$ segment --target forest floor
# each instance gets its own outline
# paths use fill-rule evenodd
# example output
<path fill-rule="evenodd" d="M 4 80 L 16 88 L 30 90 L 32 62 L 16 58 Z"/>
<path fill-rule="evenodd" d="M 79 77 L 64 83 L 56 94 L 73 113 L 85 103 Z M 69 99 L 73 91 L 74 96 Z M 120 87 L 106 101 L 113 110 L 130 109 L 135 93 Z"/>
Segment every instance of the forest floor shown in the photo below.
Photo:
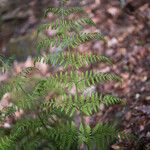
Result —
<path fill-rule="evenodd" d="M 100 70 L 104 71 L 109 71 L 111 70 L 118 73 L 123 79 L 122 85 L 115 84 L 106 86 L 105 89 L 110 91 L 121 97 L 125 101 L 125 105 L 118 105 L 112 106 L 107 109 L 105 109 L 94 117 L 94 120 L 101 121 L 111 120 L 111 118 L 116 118 L 116 121 L 119 122 L 120 129 L 133 134 L 137 138 L 126 142 L 119 141 L 111 145 L 111 149 L 118 150 L 122 147 L 126 150 L 150 150 L 150 8 L 149 4 L 145 4 L 135 10 L 129 9 L 130 11 L 124 12 L 121 8 L 119 1 L 115 0 L 112 1 L 104 0 L 99 1 L 97 0 L 95 2 L 84 6 L 85 10 L 89 13 L 93 20 L 96 24 L 98 29 L 104 34 L 107 40 L 107 44 L 102 42 L 96 41 L 79 47 L 80 50 L 86 47 L 85 51 L 90 49 L 99 54 L 103 54 L 111 57 L 114 61 L 114 67 L 98 66 Z M 14 24 L 14 28 L 8 31 L 2 30 L 0 37 L 1 41 L 0 45 L 4 52 L 5 50 L 5 46 L 10 39 L 14 36 L 21 36 L 27 33 L 29 29 L 34 28 L 39 22 L 34 13 L 29 12 L 25 18 L 21 19 L 21 26 L 19 23 L 18 25 Z M 25 62 L 21 63 L 14 64 L 14 70 L 18 73 L 21 67 L 29 66 L 31 64 L 31 60 L 28 56 L 28 58 Z M 11 16 L 5 16 L 4 20 L 9 28 L 12 19 L 6 19 Z M 47 72 L 48 68 L 42 66 L 43 72 Z M 97 90 L 101 90 L 101 87 L 97 86 Z M 1 80 L 6 77 L 0 77 Z M 35 4 L 31 2 L 31 6 Z M 23 9 L 19 6 L 21 11 Z"/>

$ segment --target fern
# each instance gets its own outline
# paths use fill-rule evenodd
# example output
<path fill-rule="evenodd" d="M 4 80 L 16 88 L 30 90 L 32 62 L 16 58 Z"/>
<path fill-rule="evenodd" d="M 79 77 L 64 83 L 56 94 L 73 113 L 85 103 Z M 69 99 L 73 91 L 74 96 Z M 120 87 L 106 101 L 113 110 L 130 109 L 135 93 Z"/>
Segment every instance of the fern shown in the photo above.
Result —
<path fill-rule="evenodd" d="M 25 68 L 19 73 L 8 80 L 0 83 L 0 99 L 7 92 L 11 93 L 12 103 L 10 106 L 2 109 L 0 115 L 0 124 L 4 123 L 5 119 L 15 115 L 16 111 L 24 110 L 22 116 L 14 122 L 8 130 L 2 126 L 0 128 L 0 149 L 5 150 L 44 150 L 48 149 L 55 150 L 75 150 L 80 149 L 81 145 L 82 145 L 89 150 L 104 150 L 108 149 L 108 145 L 119 136 L 121 137 L 125 137 L 123 133 L 116 129 L 114 125 L 107 123 L 96 123 L 93 125 L 87 124 L 84 119 L 85 116 L 91 116 L 99 111 L 99 107 L 102 103 L 108 107 L 114 104 L 119 104 L 122 100 L 119 98 L 110 94 L 94 92 L 93 93 L 85 94 L 85 90 L 92 85 L 103 84 L 113 82 L 121 82 L 121 77 L 115 73 L 109 72 L 104 73 L 93 70 L 86 70 L 92 64 L 105 63 L 111 65 L 113 64 L 112 59 L 102 55 L 94 54 L 86 54 L 80 53 L 76 50 L 74 48 L 79 45 L 92 40 L 101 40 L 105 42 L 104 36 L 100 33 L 87 33 L 81 32 L 85 25 L 95 26 L 95 23 L 89 18 L 85 16 L 75 20 L 74 18 L 70 19 L 69 15 L 76 13 L 81 13 L 86 16 L 86 14 L 81 7 L 66 7 L 67 0 L 59 0 L 60 6 L 56 8 L 49 7 L 45 12 L 45 17 L 51 12 L 59 17 L 53 22 L 40 25 L 37 30 L 38 34 L 46 29 L 56 30 L 56 34 L 52 36 L 41 39 L 37 46 L 37 50 L 47 49 L 50 47 L 54 47 L 54 52 L 50 52 L 43 55 L 37 56 L 34 60 L 34 66 Z M 36 62 L 41 62 L 49 64 L 53 71 L 45 77 L 34 76 L 33 73 L 41 74 L 40 70 L 36 68 Z M 0 57 L 1 64 L 9 64 L 9 61 L 5 61 L 3 57 Z M 79 122 L 74 121 L 78 114 L 79 118 Z M 70 89 L 75 89 L 73 94 Z"/>
<path fill-rule="evenodd" d="M 0 72 L 1 70 L 3 74 L 4 73 L 10 68 L 15 57 L 13 56 L 8 58 L 8 59 L 1 55 L 0 56 Z"/>

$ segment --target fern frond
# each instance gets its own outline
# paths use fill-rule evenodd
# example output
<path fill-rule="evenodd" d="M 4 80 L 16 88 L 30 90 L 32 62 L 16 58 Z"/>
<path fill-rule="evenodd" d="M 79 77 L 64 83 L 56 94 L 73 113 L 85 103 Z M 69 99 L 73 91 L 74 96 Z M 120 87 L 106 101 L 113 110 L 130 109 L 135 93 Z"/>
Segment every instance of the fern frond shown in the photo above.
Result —
<path fill-rule="evenodd" d="M 36 79 L 38 80 L 35 85 L 33 90 L 32 95 L 37 96 L 42 96 L 46 95 L 49 91 L 54 92 L 58 93 L 56 94 L 61 94 L 65 92 L 64 85 L 59 82 L 58 81 L 58 80 L 51 76 L 49 77 L 44 78 L 46 79 Z"/>
<path fill-rule="evenodd" d="M 67 16 L 71 14 L 72 13 L 80 13 L 78 12 L 82 13 L 81 12 L 83 13 L 84 12 L 82 8 L 80 7 L 76 7 L 66 8 L 60 7 L 56 8 L 50 7 L 45 11 L 45 16 L 47 16 L 49 12 L 54 13 L 52 14 Z"/>
<path fill-rule="evenodd" d="M 121 102 L 122 100 L 119 98 L 115 96 L 108 94 L 104 96 L 103 99 L 102 103 L 106 104 L 106 106 L 113 105 Z"/>
<path fill-rule="evenodd" d="M 70 115 L 68 116 L 73 116 L 74 112 L 77 110 L 77 106 L 74 102 L 74 100 L 73 96 L 70 95 L 70 96 L 64 94 L 64 95 L 58 98 L 48 100 L 50 101 L 48 102 L 47 102 L 43 105 L 47 107 L 45 108 L 54 108 L 52 109 L 56 108 L 61 110 L 61 112 L 65 112 L 65 113 Z"/>
<path fill-rule="evenodd" d="M 48 48 L 51 44 L 52 48 L 54 45 L 57 47 L 61 46 L 61 48 L 67 48 L 65 47 L 71 48 L 75 48 L 75 46 L 79 46 L 77 45 L 87 42 L 91 40 L 105 40 L 103 35 L 99 33 L 83 33 L 79 35 L 75 35 L 77 34 L 71 36 L 71 37 L 67 35 L 62 35 L 64 36 L 57 35 L 56 37 L 50 38 L 46 38 L 40 42 L 38 43 L 37 48 L 39 50 L 41 50 L 43 48 Z"/>
<path fill-rule="evenodd" d="M 15 132 L 19 133 L 23 133 L 27 131 L 32 131 L 32 132 L 40 130 L 40 129 L 42 126 L 42 124 L 40 120 L 39 119 L 27 118 L 23 118 L 17 121 L 17 122 L 13 127 L 11 132 L 13 133 L 11 134 L 15 134 Z"/>
<path fill-rule="evenodd" d="M 72 71 L 63 73 L 62 71 L 54 75 L 52 75 L 49 77 L 56 81 L 62 83 L 65 87 L 65 84 L 67 88 L 72 87 L 73 84 L 78 84 L 78 88 L 81 89 L 82 89 L 88 86 L 98 83 L 102 82 L 115 81 L 121 81 L 121 77 L 113 73 L 96 73 L 92 71 L 89 71 L 83 72 L 80 74 L 77 72 Z"/>
<path fill-rule="evenodd" d="M 86 86 L 90 86 L 95 84 L 98 83 L 112 81 L 121 81 L 121 77 L 113 73 L 95 73 L 92 71 L 86 71 L 85 73 L 83 72 L 81 73 L 80 78 L 82 78 L 78 81 L 78 85 L 79 89 L 82 89 L 86 87 Z"/>
<path fill-rule="evenodd" d="M 40 135 L 39 133 L 43 131 L 41 130 L 45 130 L 44 129 L 43 125 L 40 119 L 39 118 L 35 119 L 36 118 L 30 118 L 28 115 L 28 118 L 22 118 L 16 121 L 18 122 L 12 126 L 12 129 L 10 135 L 15 135 L 17 132 L 17 134 L 16 138 L 13 144 L 15 145 L 14 148 L 15 150 L 17 147 L 17 150 L 25 148 L 31 149 L 31 150 L 35 149 L 41 144 L 44 139 L 41 142 L 41 138 L 38 136 L 35 135 Z M 43 117 L 42 119 L 44 119 Z M 19 140 L 19 144 L 18 142 Z"/>
<path fill-rule="evenodd" d="M 61 71 L 56 74 L 50 77 L 54 79 L 52 80 L 55 80 L 63 84 L 65 88 L 66 87 L 68 90 L 71 89 L 73 85 L 79 81 L 80 77 L 78 73 L 78 72 L 71 71 L 69 72 L 65 72 L 65 73 Z"/>
<path fill-rule="evenodd" d="M 71 52 L 64 53 L 60 52 L 56 54 L 54 53 L 55 54 L 50 53 L 50 54 L 44 56 L 40 56 L 36 58 L 35 57 L 34 64 L 37 62 L 40 62 L 54 64 L 54 63 L 58 65 L 63 66 L 66 68 L 70 66 L 75 67 L 77 69 L 85 65 L 95 63 L 102 62 L 110 64 L 112 64 L 112 60 L 109 58 L 105 56 L 99 55 L 95 55 L 89 54 L 91 55 L 85 54 L 81 54 L 77 52 L 78 53 L 69 53 Z"/>
<path fill-rule="evenodd" d="M 30 109 L 37 106 L 38 105 L 42 104 L 44 101 L 41 99 L 45 99 L 48 95 L 50 92 L 55 94 L 59 95 L 65 92 L 64 85 L 60 83 L 55 79 L 50 77 L 46 77 L 45 79 L 41 79 L 31 78 L 30 82 L 32 82 L 33 86 L 33 87 L 28 88 L 28 84 L 24 86 L 18 86 L 21 88 L 16 91 L 17 92 L 13 91 L 13 99 L 17 99 L 14 103 L 18 108 L 29 109 Z M 33 92 L 30 92 L 31 91 Z"/>
<path fill-rule="evenodd" d="M 14 115 L 17 110 L 16 106 L 13 104 L 11 105 L 6 107 L 1 110 L 0 111 L 0 122 L 4 122 L 4 120 L 8 117 L 12 115 Z M 0 134 L 1 136 L 1 132 Z"/>
<path fill-rule="evenodd" d="M 7 81 L 2 81 L 0 85 L 1 92 L 0 93 L 0 97 L 4 95 L 5 93 L 10 92 L 16 91 L 20 90 L 21 85 L 22 87 L 26 85 L 28 82 L 29 84 L 30 79 L 29 77 L 31 76 L 33 72 L 38 72 L 38 73 L 40 72 L 39 69 L 38 69 L 35 67 L 28 67 L 24 69 L 19 73 L 11 78 Z"/>
<path fill-rule="evenodd" d="M 90 96 L 85 96 L 83 93 L 81 96 L 80 94 L 79 101 L 80 101 L 79 106 L 79 110 L 85 114 L 89 116 L 93 114 L 93 111 L 97 112 L 100 104 L 100 99 L 99 101 L 98 96 L 96 93 L 95 95 L 93 94 Z M 96 98 L 98 99 L 93 99 Z"/>
<path fill-rule="evenodd" d="M 15 137 L 10 136 L 10 137 L 5 136 L 7 137 L 1 137 L 0 140 L 0 149 L 2 150 L 6 150 L 10 149 L 11 145 L 12 143 L 13 145 L 14 140 L 13 142 L 14 138 Z"/>
<path fill-rule="evenodd" d="M 90 126 L 85 124 L 85 127 L 81 122 L 79 129 L 80 132 L 78 134 L 78 141 L 79 145 L 82 144 L 87 144 L 91 143 L 92 139 L 91 136 L 92 130 Z"/>
<path fill-rule="evenodd" d="M 13 62 L 15 57 L 14 56 L 7 58 L 1 55 L 0 56 L 0 71 L 2 71 L 4 73 L 11 67 L 12 63 Z"/>
<path fill-rule="evenodd" d="M 0 137 L 0 149 L 3 150 L 11 150 L 12 148 L 12 146 L 17 138 L 18 134 L 17 136 L 17 133 L 13 135 Z"/>
<path fill-rule="evenodd" d="M 66 122 L 66 120 L 68 120 L 72 121 L 72 117 L 69 116 L 71 115 L 66 114 L 66 112 L 61 110 L 60 108 L 55 106 L 53 99 L 50 99 L 50 100 L 43 102 L 43 103 L 40 108 L 41 112 L 43 112 L 44 117 L 45 115 L 49 115 L 47 116 L 50 117 L 52 122 L 57 122 L 59 120 Z M 52 117 L 55 116 L 54 118 Z"/>
<path fill-rule="evenodd" d="M 26 67 L 28 68 L 24 68 L 17 76 L 24 77 L 28 78 L 26 77 L 32 77 L 32 76 L 33 73 L 37 73 L 41 74 L 40 70 L 38 68 L 34 67 Z"/>
<path fill-rule="evenodd" d="M 98 112 L 100 104 L 102 103 L 106 105 L 107 106 L 119 103 L 121 102 L 121 98 L 120 100 L 119 98 L 112 95 L 108 95 L 108 94 L 105 95 L 97 93 L 93 93 L 89 95 L 84 96 L 86 95 L 83 94 L 79 96 L 79 100 L 76 100 L 75 98 L 74 105 L 76 104 L 79 110 L 83 112 L 85 114 L 89 116 L 93 114 L 93 112 Z"/>
<path fill-rule="evenodd" d="M 46 23 L 41 25 L 37 28 L 37 32 L 39 33 L 44 30 L 49 29 L 51 26 L 51 28 L 59 31 L 59 32 L 61 31 L 65 32 L 63 31 L 67 31 L 71 29 L 72 27 L 72 29 L 76 29 L 80 27 L 81 27 L 82 24 L 86 24 L 90 25 L 95 26 L 95 24 L 92 20 L 92 19 L 85 17 L 84 18 L 80 18 L 76 20 L 67 20 L 63 19 L 65 20 L 58 19 L 55 21 L 51 23 Z"/>
<path fill-rule="evenodd" d="M 102 103 L 108 106 L 109 105 L 115 104 L 121 102 L 121 101 L 122 100 L 117 97 L 110 95 L 107 94 L 103 96 L 102 94 L 100 95 L 97 93 L 93 93 L 90 95 L 86 95 L 86 96 L 83 94 L 77 96 L 76 94 L 74 95 L 67 95 L 65 94 L 60 97 L 54 99 L 50 99 L 49 102 L 46 102 L 45 105 L 47 105 L 47 108 L 55 108 L 59 109 L 69 115 L 70 113 L 70 116 L 73 116 L 74 112 L 79 110 L 83 112 L 85 114 L 89 116 L 93 114 L 93 112 L 97 112 L 99 109 L 100 104 Z"/>
<path fill-rule="evenodd" d="M 20 85 L 24 86 L 28 81 L 30 79 L 19 76 L 15 76 L 11 78 L 7 81 L 4 81 L 0 82 L 0 90 L 1 88 L 0 93 L 0 98 L 2 98 L 2 97 L 5 93 L 10 92 L 11 94 L 11 92 L 20 90 Z"/>
<path fill-rule="evenodd" d="M 119 132 L 116 128 L 115 130 L 115 127 L 112 125 L 106 124 L 108 123 L 102 124 L 98 123 L 92 130 L 92 134 L 91 134 L 93 141 L 96 145 L 97 150 L 105 150 L 107 149 L 107 145 L 115 139 L 116 139 Z"/>
<path fill-rule="evenodd" d="M 57 130 L 59 131 L 60 139 L 62 139 L 60 146 L 62 149 L 70 150 L 71 145 L 77 140 L 77 129 L 74 123 L 73 122 L 70 124 L 71 123 L 65 124 L 60 125 Z M 61 131 L 60 129 L 61 127 Z"/>
<path fill-rule="evenodd" d="M 34 98 L 31 94 L 28 93 L 27 95 L 25 94 L 24 94 L 21 90 L 19 94 L 14 96 L 13 99 L 17 98 L 20 100 L 17 100 L 14 102 L 16 106 L 20 109 L 24 109 L 24 110 L 33 108 L 37 106 L 38 101 L 35 100 L 37 100 L 35 96 Z"/>
<path fill-rule="evenodd" d="M 34 135 L 32 139 L 30 136 L 30 139 L 26 141 L 22 144 L 22 146 L 23 144 L 22 149 L 27 150 L 37 150 L 41 143 L 41 138 L 40 137 L 36 137 Z M 18 146 L 20 144 L 19 142 Z M 44 141 L 44 140 L 43 139 L 43 141 Z M 19 150 L 19 149 L 18 148 L 18 150 Z M 52 150 L 53 150 L 53 149 L 52 148 Z"/>
<path fill-rule="evenodd" d="M 77 140 L 77 128 L 73 122 L 64 122 L 66 123 L 58 124 L 54 127 L 50 127 L 48 131 L 47 132 L 43 132 L 43 134 L 46 134 L 44 135 L 50 138 L 48 139 L 55 139 L 60 150 L 70 150 L 72 146 Z"/>

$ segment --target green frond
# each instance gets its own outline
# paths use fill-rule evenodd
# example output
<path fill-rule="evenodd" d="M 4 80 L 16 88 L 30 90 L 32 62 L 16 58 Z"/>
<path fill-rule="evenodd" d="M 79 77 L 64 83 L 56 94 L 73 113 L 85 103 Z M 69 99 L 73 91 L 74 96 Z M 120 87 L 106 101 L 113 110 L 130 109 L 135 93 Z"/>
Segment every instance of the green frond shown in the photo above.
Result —
<path fill-rule="evenodd" d="M 63 96 L 53 99 L 50 99 L 48 103 L 47 101 L 44 105 L 45 105 L 47 109 L 48 107 L 50 108 L 54 108 L 52 109 L 56 108 L 61 110 L 61 112 L 65 112 L 65 113 L 70 115 L 68 116 L 73 116 L 74 112 L 76 111 L 78 106 L 76 105 L 78 104 L 74 103 L 74 97 L 70 95 L 70 96 L 64 94 Z"/>
<path fill-rule="evenodd" d="M 59 131 L 60 139 L 62 139 L 60 146 L 62 150 L 64 149 L 69 150 L 70 150 L 71 145 L 75 142 L 76 142 L 77 138 L 77 129 L 74 123 L 70 123 L 66 124 L 63 124 L 57 127 L 59 128 L 57 130 Z M 61 131 L 60 129 L 61 127 Z"/>
<path fill-rule="evenodd" d="M 49 47 L 51 44 L 52 48 L 54 45 L 57 47 L 61 46 L 61 48 L 74 48 L 79 45 L 83 43 L 87 42 L 91 40 L 105 40 L 103 35 L 100 33 L 83 33 L 79 35 L 75 34 L 71 36 L 66 35 L 60 36 L 62 35 L 58 35 L 54 37 L 49 38 L 45 38 L 45 39 L 38 43 L 37 47 L 38 51 L 42 49 L 43 47 L 44 49 Z"/>
<path fill-rule="evenodd" d="M 30 91 L 26 91 L 26 87 L 27 89 L 29 85 L 29 83 L 31 88 L 31 84 L 34 80 L 29 78 L 33 71 L 40 71 L 34 67 L 29 67 L 24 69 L 20 73 L 6 81 L 1 82 L 0 87 L 1 91 L 0 89 L 0 98 L 2 98 L 2 96 L 6 93 L 11 93 L 11 97 L 15 99 L 17 98 L 18 99 L 14 102 L 18 107 L 25 108 L 25 106 L 30 108 L 32 105 L 30 104 L 33 104 L 33 98 L 35 101 L 35 96 L 34 98 L 31 94 L 27 93 Z M 30 87 L 29 89 L 31 90 Z M 32 102 L 31 100 L 32 98 Z"/>
<path fill-rule="evenodd" d="M 74 100 L 73 103 L 76 107 L 77 105 L 77 108 L 85 114 L 89 116 L 93 114 L 93 112 L 98 112 L 100 104 L 102 103 L 106 105 L 107 106 L 119 103 L 121 102 L 121 98 L 120 100 L 119 98 L 112 95 L 108 95 L 108 94 L 105 95 L 97 93 L 93 93 L 89 95 L 84 96 L 86 95 L 83 94 L 77 97 L 79 97 L 79 98 Z"/>
<path fill-rule="evenodd" d="M 58 73 L 51 76 L 51 79 L 52 77 L 54 81 L 55 80 L 58 82 L 62 83 L 64 86 L 65 87 L 69 90 L 70 89 L 71 89 L 73 85 L 79 81 L 80 77 L 78 73 L 78 72 L 73 71 L 67 72 L 63 72 L 62 71 L 58 72 Z"/>
<path fill-rule="evenodd" d="M 1 110 L 0 111 L 0 122 L 2 122 L 8 117 L 14 114 L 15 114 L 15 113 L 17 110 L 16 106 L 14 104 L 10 104 L 12 105 L 6 107 Z M 1 136 L 1 132 L 0 134 Z"/>
<path fill-rule="evenodd" d="M 90 95 L 86 96 L 83 94 L 79 96 L 79 103 L 80 101 L 79 106 L 79 110 L 83 112 L 85 114 L 89 116 L 93 114 L 93 112 L 97 112 L 99 108 L 100 104 L 100 100 L 98 96 L 98 94 L 93 94 L 89 96 Z"/>
<path fill-rule="evenodd" d="M 56 8 L 50 7 L 45 11 L 45 16 L 49 15 L 47 14 L 51 12 L 52 13 L 58 15 L 68 16 L 69 15 L 72 13 L 79 13 L 80 12 L 81 13 L 82 12 L 83 14 L 84 10 L 80 7 L 74 7 L 66 8 L 60 7 Z"/>
<path fill-rule="evenodd" d="M 15 82 L 11 88 L 8 92 L 12 93 L 11 94 L 11 97 L 13 101 L 13 102 L 16 106 L 17 107 L 23 109 L 29 109 L 33 107 L 36 103 L 35 104 L 36 97 L 33 96 L 31 90 L 33 89 L 32 85 L 34 81 L 34 80 L 29 78 L 23 77 L 22 78 L 19 74 L 13 82 Z M 10 87 L 11 81 L 8 85 L 9 89 Z"/>
<path fill-rule="evenodd" d="M 42 113 L 43 111 L 43 115 L 46 116 L 47 114 L 48 118 L 49 116 L 52 122 L 56 122 L 60 120 L 63 122 L 63 121 L 66 122 L 66 120 L 72 121 L 72 117 L 69 116 L 71 115 L 66 114 L 66 112 L 61 110 L 58 106 L 56 107 L 54 103 L 53 99 L 51 99 L 46 101 L 41 105 L 40 109 Z M 54 116 L 56 117 L 53 117 Z"/>
<path fill-rule="evenodd" d="M 23 77 L 27 77 L 26 78 L 31 76 L 32 78 L 32 74 L 35 73 L 39 73 L 40 74 L 41 73 L 39 69 L 35 67 L 26 67 L 28 68 L 24 68 L 17 76 Z"/>
<path fill-rule="evenodd" d="M 44 30 L 45 30 L 49 29 L 52 25 L 49 23 L 44 23 L 46 24 L 42 24 L 37 27 L 37 32 L 38 34 Z M 58 21 L 54 22 L 57 23 L 57 22 Z"/>
<path fill-rule="evenodd" d="M 38 101 L 35 96 L 34 98 L 31 94 L 27 94 L 27 95 L 22 92 L 19 93 L 20 94 L 13 96 L 15 97 L 11 97 L 14 98 L 12 99 L 19 98 L 14 102 L 16 106 L 20 109 L 25 109 L 23 110 L 30 109 L 32 108 L 32 109 L 37 106 L 38 102 Z M 16 94 L 17 94 L 17 93 L 13 93 Z"/>
<path fill-rule="evenodd" d="M 37 79 L 38 81 L 36 83 L 32 92 L 32 95 L 37 96 L 43 96 L 47 94 L 49 92 L 56 92 L 57 94 L 61 94 L 65 92 L 64 87 L 64 85 L 59 82 L 58 81 L 58 80 L 51 76 L 49 77 L 47 77 L 43 79 Z"/>
<path fill-rule="evenodd" d="M 20 85 L 23 86 L 27 83 L 25 82 L 29 82 L 27 81 L 30 79 L 22 77 L 18 75 L 17 77 L 17 75 L 13 77 L 6 81 L 4 81 L 0 82 L 0 98 L 1 100 L 2 96 L 8 92 L 10 93 L 16 91 L 20 90 Z"/>
<path fill-rule="evenodd" d="M 41 123 L 40 119 L 30 118 L 28 115 L 28 118 L 22 118 L 18 120 L 17 119 L 17 123 L 15 123 L 12 127 L 10 134 L 11 135 L 15 135 L 17 132 L 17 135 L 11 146 L 12 148 L 14 144 L 15 145 L 14 148 L 15 150 L 18 149 L 16 150 L 24 149 L 28 148 L 28 150 L 33 150 L 37 148 L 40 144 L 42 141 L 40 137 L 35 135 L 39 135 L 39 132 L 43 132 L 41 131 L 45 129 L 44 128 L 42 122 Z M 43 117 L 42 119 L 44 119 Z"/>
<path fill-rule="evenodd" d="M 50 76 L 52 78 L 54 78 L 52 79 L 62 83 L 62 84 L 66 84 L 69 82 L 67 81 L 73 82 L 72 78 L 73 79 L 74 76 L 74 80 L 76 76 L 77 78 L 77 74 L 71 71 L 70 73 L 66 72 L 63 72 L 61 71 L 55 74 Z M 69 78 L 69 76 L 70 76 L 70 77 Z"/>
<path fill-rule="evenodd" d="M 102 102 L 103 103 L 107 105 L 107 106 L 116 104 L 121 102 L 122 100 L 119 98 L 115 96 L 108 94 L 104 96 Z"/>
<path fill-rule="evenodd" d="M 116 139 L 119 132 L 118 129 L 117 131 L 113 125 L 106 124 L 108 123 L 102 124 L 98 123 L 92 130 L 92 134 L 91 134 L 93 141 L 96 145 L 97 150 L 106 150 L 108 145 L 115 139 Z"/>
<path fill-rule="evenodd" d="M 15 137 L 11 136 L 10 137 L 6 136 L 2 137 L 0 139 L 0 149 L 3 150 L 10 150 L 11 146 L 13 143 L 15 139 Z"/>
<path fill-rule="evenodd" d="M 77 52 L 75 53 L 66 52 L 68 53 L 60 52 L 59 53 L 55 54 L 57 53 L 51 53 L 47 55 L 43 56 L 40 56 L 36 58 L 35 57 L 34 64 L 37 62 L 40 62 L 54 64 L 54 63 L 60 66 L 62 66 L 66 68 L 70 66 L 77 69 L 85 65 L 95 63 L 102 62 L 110 64 L 112 64 L 112 60 L 109 58 L 105 56 L 99 55 L 89 54 L 91 55 L 87 54 L 81 54 Z"/>
<path fill-rule="evenodd" d="M 72 146 L 77 140 L 77 128 L 73 122 L 69 123 L 71 122 L 65 122 L 64 124 L 62 123 L 63 124 L 58 124 L 54 127 L 50 127 L 47 132 L 43 132 L 43 134 L 47 135 L 47 137 L 49 137 L 51 139 L 55 139 L 56 142 L 57 140 L 57 146 L 58 146 L 60 150 L 70 150 Z"/>
<path fill-rule="evenodd" d="M 26 76 L 28 72 L 29 74 L 31 70 L 29 70 L 34 68 L 27 68 L 27 70 L 22 71 L 24 72 L 19 73 L 23 75 L 26 77 L 22 77 L 19 75 L 19 77 L 12 80 L 6 84 L 3 85 L 5 85 L 5 89 L 3 86 L 3 91 L 0 92 L 2 96 L 7 92 L 11 92 L 12 94 L 12 99 L 16 99 L 14 102 L 14 103 L 18 108 L 29 109 L 35 107 L 43 102 L 44 101 L 40 99 L 45 99 L 46 97 L 50 92 L 58 95 L 63 93 L 65 92 L 64 85 L 52 77 L 47 77 L 43 79 L 37 78 L 27 78 Z M 13 84 L 10 83 L 15 83 Z"/>
<path fill-rule="evenodd" d="M 83 144 L 87 144 L 91 143 L 92 138 L 91 137 L 92 130 L 90 126 L 85 124 L 85 127 L 81 122 L 79 129 L 80 132 L 78 134 L 78 141 L 79 145 Z"/>
<path fill-rule="evenodd" d="M 77 96 L 76 94 L 74 95 L 67 95 L 65 94 L 61 96 L 54 99 L 50 99 L 49 102 L 46 102 L 45 105 L 47 105 L 47 108 L 55 108 L 59 109 L 67 114 L 70 114 L 68 115 L 73 116 L 74 112 L 79 110 L 83 112 L 85 114 L 89 116 L 93 114 L 93 112 L 98 112 L 100 104 L 102 103 L 107 105 L 112 105 L 120 102 L 122 100 L 114 96 L 108 94 L 103 96 L 102 94 L 100 95 L 97 93 L 93 93 L 90 95 L 86 95 L 86 96 L 83 94 Z"/>
<path fill-rule="evenodd" d="M 14 145 L 16 138 L 17 140 L 18 135 L 17 131 L 15 134 L 7 136 L 0 137 L 0 149 L 3 150 L 11 150 L 13 145 Z"/>
<path fill-rule="evenodd" d="M 77 29 L 81 27 L 81 25 L 87 24 L 90 25 L 95 26 L 95 23 L 92 21 L 93 20 L 87 17 L 83 17 L 85 18 L 81 18 L 74 20 L 70 20 L 62 19 L 64 20 L 58 19 L 57 18 L 54 22 L 50 23 L 41 24 L 37 29 L 38 34 L 39 33 L 44 30 L 49 29 L 51 27 L 53 29 L 58 30 L 58 32 L 63 32 L 64 34 L 64 32 L 69 30 L 72 29 Z"/>
<path fill-rule="evenodd" d="M 73 71 L 67 72 L 62 72 L 62 71 L 58 73 L 50 76 L 48 77 L 51 78 L 53 80 L 63 84 L 65 88 L 66 85 L 66 89 L 68 86 L 69 90 L 74 84 L 77 84 L 79 89 L 82 89 L 88 86 L 93 85 L 97 83 L 102 83 L 110 81 L 117 81 L 117 82 L 121 81 L 121 77 L 113 73 L 96 73 L 92 71 L 89 71 L 83 72 L 80 74 L 77 72 Z"/>
<path fill-rule="evenodd" d="M 6 83 L 8 82 L 2 81 L 0 83 L 0 101 L 1 99 L 4 95 L 5 94 L 9 91 L 11 91 L 8 89 L 10 89 L 7 83 L 7 86 Z"/>
<path fill-rule="evenodd" d="M 2 71 L 4 73 L 11 67 L 12 63 L 14 60 L 14 56 L 7 58 L 1 55 L 0 56 L 0 71 Z"/>
<path fill-rule="evenodd" d="M 33 138 L 22 144 L 23 145 L 22 148 L 24 150 L 37 150 L 39 146 L 41 143 L 41 138 L 39 137 L 33 137 Z M 17 149 L 19 150 L 19 148 Z M 18 145 L 19 145 L 19 144 L 18 143 Z M 53 149 L 52 148 L 52 150 L 53 150 Z"/>
<path fill-rule="evenodd" d="M 34 119 L 30 117 L 31 118 L 23 118 L 19 120 L 17 120 L 17 122 L 12 128 L 11 133 L 14 134 L 17 132 L 17 133 L 22 134 L 26 132 L 27 131 L 37 132 L 42 126 L 42 124 L 40 120 L 38 119 Z"/>
<path fill-rule="evenodd" d="M 80 78 L 82 78 L 78 81 L 78 85 L 79 89 L 82 89 L 86 87 L 86 86 L 90 86 L 95 84 L 98 83 L 102 83 L 110 81 L 121 81 L 121 77 L 113 73 L 100 73 L 102 72 L 98 73 L 94 73 L 93 71 L 86 71 L 85 73 L 83 72 L 81 73 Z"/>
<path fill-rule="evenodd" d="M 8 80 L 0 82 L 0 90 L 1 88 L 0 95 L 0 99 L 5 93 L 10 92 L 19 91 L 20 89 L 20 87 L 22 87 L 26 85 L 28 82 L 29 84 L 30 79 L 29 77 L 31 76 L 33 72 L 39 72 L 37 73 L 41 72 L 35 67 L 28 67 L 24 69 L 21 72 L 16 75 L 12 77 Z"/>
<path fill-rule="evenodd" d="M 40 79 L 42 80 L 38 80 L 33 91 L 33 95 L 38 96 L 42 96 L 46 94 L 47 90 L 45 89 L 47 85 L 47 82 L 49 82 L 45 79 Z M 51 82 L 50 86 L 52 84 Z M 54 85 L 54 84 L 53 83 L 53 85 Z M 56 84 L 55 83 L 55 85 L 56 85 Z"/>

